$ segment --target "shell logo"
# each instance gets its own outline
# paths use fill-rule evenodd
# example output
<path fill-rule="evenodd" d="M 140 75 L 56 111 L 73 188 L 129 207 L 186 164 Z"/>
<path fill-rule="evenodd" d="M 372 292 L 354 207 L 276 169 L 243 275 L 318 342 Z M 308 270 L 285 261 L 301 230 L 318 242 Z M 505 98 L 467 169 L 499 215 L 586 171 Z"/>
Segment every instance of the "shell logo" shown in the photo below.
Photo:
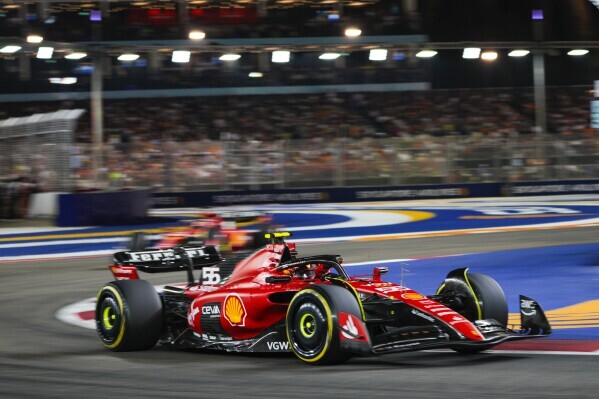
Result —
<path fill-rule="evenodd" d="M 403 299 L 412 300 L 418 300 L 426 298 L 421 294 L 417 293 L 404 293 L 406 294 L 402 294 L 401 296 Z"/>
<path fill-rule="evenodd" d="M 247 313 L 245 307 L 241 298 L 237 294 L 233 294 L 226 297 L 224 303 L 224 316 L 227 321 L 233 326 L 244 326 Z"/>

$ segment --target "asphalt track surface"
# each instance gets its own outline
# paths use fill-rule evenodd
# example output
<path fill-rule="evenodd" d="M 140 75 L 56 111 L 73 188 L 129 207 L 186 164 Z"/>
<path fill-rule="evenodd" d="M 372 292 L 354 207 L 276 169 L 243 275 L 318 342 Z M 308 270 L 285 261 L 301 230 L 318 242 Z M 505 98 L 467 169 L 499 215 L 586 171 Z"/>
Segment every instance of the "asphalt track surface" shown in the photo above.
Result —
<path fill-rule="evenodd" d="M 106 258 L 82 260 L 52 261 L 0 264 L 0 398 L 34 397 L 89 398 L 103 397 L 118 398 L 168 398 L 183 397 L 206 398 L 396 398 L 400 397 L 415 398 L 503 398 L 513 396 L 532 398 L 597 398 L 599 389 L 599 356 L 486 353 L 472 356 L 448 352 L 422 352 L 353 359 L 341 366 L 312 366 L 304 364 L 290 355 L 247 355 L 173 350 L 159 347 L 144 352 L 128 353 L 112 353 L 102 347 L 93 331 L 65 324 L 53 316 L 63 306 L 95 295 L 101 285 L 110 279 Z M 301 254 L 340 253 L 348 263 L 397 258 L 411 258 L 523 248 L 596 242 L 599 235 L 599 226 L 556 230 L 479 234 L 445 237 L 312 245 L 300 248 Z M 175 282 L 179 276 L 167 274 L 148 278 L 153 284 Z"/>

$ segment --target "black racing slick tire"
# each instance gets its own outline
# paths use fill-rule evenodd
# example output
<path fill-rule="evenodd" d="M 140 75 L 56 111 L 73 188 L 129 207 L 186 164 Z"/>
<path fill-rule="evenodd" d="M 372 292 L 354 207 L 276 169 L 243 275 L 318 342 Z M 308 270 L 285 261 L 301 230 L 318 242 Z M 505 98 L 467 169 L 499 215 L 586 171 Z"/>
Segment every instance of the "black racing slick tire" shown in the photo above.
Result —
<path fill-rule="evenodd" d="M 508 318 L 508 307 L 506 298 L 502 288 L 494 279 L 484 274 L 472 273 L 467 273 L 464 268 L 463 279 L 465 284 L 457 285 L 458 290 L 464 290 L 455 294 L 457 294 L 467 298 L 467 308 L 458 312 L 473 322 L 477 320 L 494 319 L 503 326 L 507 326 Z M 495 345 L 489 346 L 463 347 L 453 347 L 452 349 L 460 353 L 471 354 L 481 352 Z M 437 293 L 443 293 L 443 285 Z"/>
<path fill-rule="evenodd" d="M 137 351 L 149 349 L 155 345 L 162 334 L 163 326 L 163 309 L 161 299 L 153 286 L 144 280 L 123 280 L 110 282 L 102 287 L 98 294 L 95 313 L 96 329 L 101 342 L 107 348 L 113 351 Z"/>
<path fill-rule="evenodd" d="M 145 249 L 148 245 L 148 241 L 145 233 L 143 232 L 136 232 L 132 234 L 129 246 L 130 251 L 141 251 Z"/>
<path fill-rule="evenodd" d="M 338 364 L 346 361 L 351 357 L 351 353 L 341 350 L 339 331 L 337 323 L 337 312 L 341 308 L 346 311 L 348 303 L 352 308 L 352 313 L 359 313 L 359 308 L 356 300 L 348 290 L 337 286 L 313 285 L 299 291 L 291 300 L 286 317 L 286 326 L 288 341 L 293 352 L 301 360 L 310 364 Z"/>
<path fill-rule="evenodd" d="M 481 308 L 479 319 L 493 319 L 495 320 L 505 327 L 508 321 L 508 307 L 506 298 L 503 290 L 499 284 L 492 278 L 484 274 L 470 273 L 467 276 L 471 286 L 474 290 Z"/>
<path fill-rule="evenodd" d="M 466 299 L 461 301 L 466 307 L 459 309 L 454 309 L 472 322 L 485 319 L 493 319 L 506 327 L 508 319 L 508 307 L 505 295 L 499 284 L 492 278 L 484 274 L 472 273 L 467 273 L 465 269 L 459 269 L 451 272 L 449 276 L 456 280 L 461 280 L 461 283 L 453 285 L 449 290 L 453 295 Z M 437 294 L 446 294 L 448 290 L 445 283 L 438 289 Z"/>

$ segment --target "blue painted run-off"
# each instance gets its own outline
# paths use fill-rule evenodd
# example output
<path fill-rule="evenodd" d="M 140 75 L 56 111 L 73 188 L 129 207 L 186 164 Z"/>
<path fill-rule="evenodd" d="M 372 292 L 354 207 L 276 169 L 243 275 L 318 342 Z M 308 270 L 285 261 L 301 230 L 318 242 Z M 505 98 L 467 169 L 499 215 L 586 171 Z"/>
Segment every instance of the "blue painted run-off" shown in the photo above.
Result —
<path fill-rule="evenodd" d="M 518 295 L 522 294 L 537 300 L 546 312 L 592 300 L 599 300 L 599 243 L 593 244 L 574 245 L 515 250 L 423 259 L 413 261 L 380 263 L 389 267 L 389 271 L 384 280 L 401 283 L 402 265 L 404 269 L 403 284 L 427 295 L 434 294 L 448 272 L 457 268 L 468 267 L 470 272 L 487 274 L 496 280 L 504 290 L 507 297 L 510 313 L 518 313 Z M 570 329 L 555 329 L 552 335 L 553 339 L 599 339 L 599 328 L 574 328 Z M 347 268 L 350 275 L 371 274 L 374 264 L 351 266 Z M 598 325 L 599 310 L 592 314 L 593 321 L 589 320 L 588 324 Z"/>

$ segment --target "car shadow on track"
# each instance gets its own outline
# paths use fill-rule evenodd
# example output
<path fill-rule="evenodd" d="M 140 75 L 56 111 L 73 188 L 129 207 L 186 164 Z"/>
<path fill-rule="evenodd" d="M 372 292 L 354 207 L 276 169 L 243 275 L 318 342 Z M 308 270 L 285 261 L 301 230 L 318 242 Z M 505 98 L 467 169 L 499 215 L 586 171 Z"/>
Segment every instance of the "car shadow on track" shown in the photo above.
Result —
<path fill-rule="evenodd" d="M 179 349 L 162 347 L 158 346 L 150 350 L 141 352 L 111 352 L 101 349 L 92 353 L 88 352 L 88 355 L 105 355 L 112 356 L 120 360 L 140 364 L 158 360 L 165 365 L 197 364 L 198 362 L 209 363 L 216 362 L 222 364 L 230 361 L 232 365 L 247 364 L 248 367 L 259 367 L 263 364 L 287 369 L 308 367 L 311 369 L 332 366 L 318 366 L 308 365 L 302 362 L 290 353 L 247 353 L 225 352 L 201 349 Z M 396 354 L 383 356 L 363 357 L 353 357 L 347 362 L 333 367 L 363 368 L 372 370 L 373 366 L 382 368 L 397 367 L 415 369 L 420 368 L 424 369 L 454 367 L 468 367 L 489 364 L 505 363 L 525 358 L 525 355 L 490 353 L 483 353 L 471 355 L 466 355 L 448 351 L 424 352 Z"/>

